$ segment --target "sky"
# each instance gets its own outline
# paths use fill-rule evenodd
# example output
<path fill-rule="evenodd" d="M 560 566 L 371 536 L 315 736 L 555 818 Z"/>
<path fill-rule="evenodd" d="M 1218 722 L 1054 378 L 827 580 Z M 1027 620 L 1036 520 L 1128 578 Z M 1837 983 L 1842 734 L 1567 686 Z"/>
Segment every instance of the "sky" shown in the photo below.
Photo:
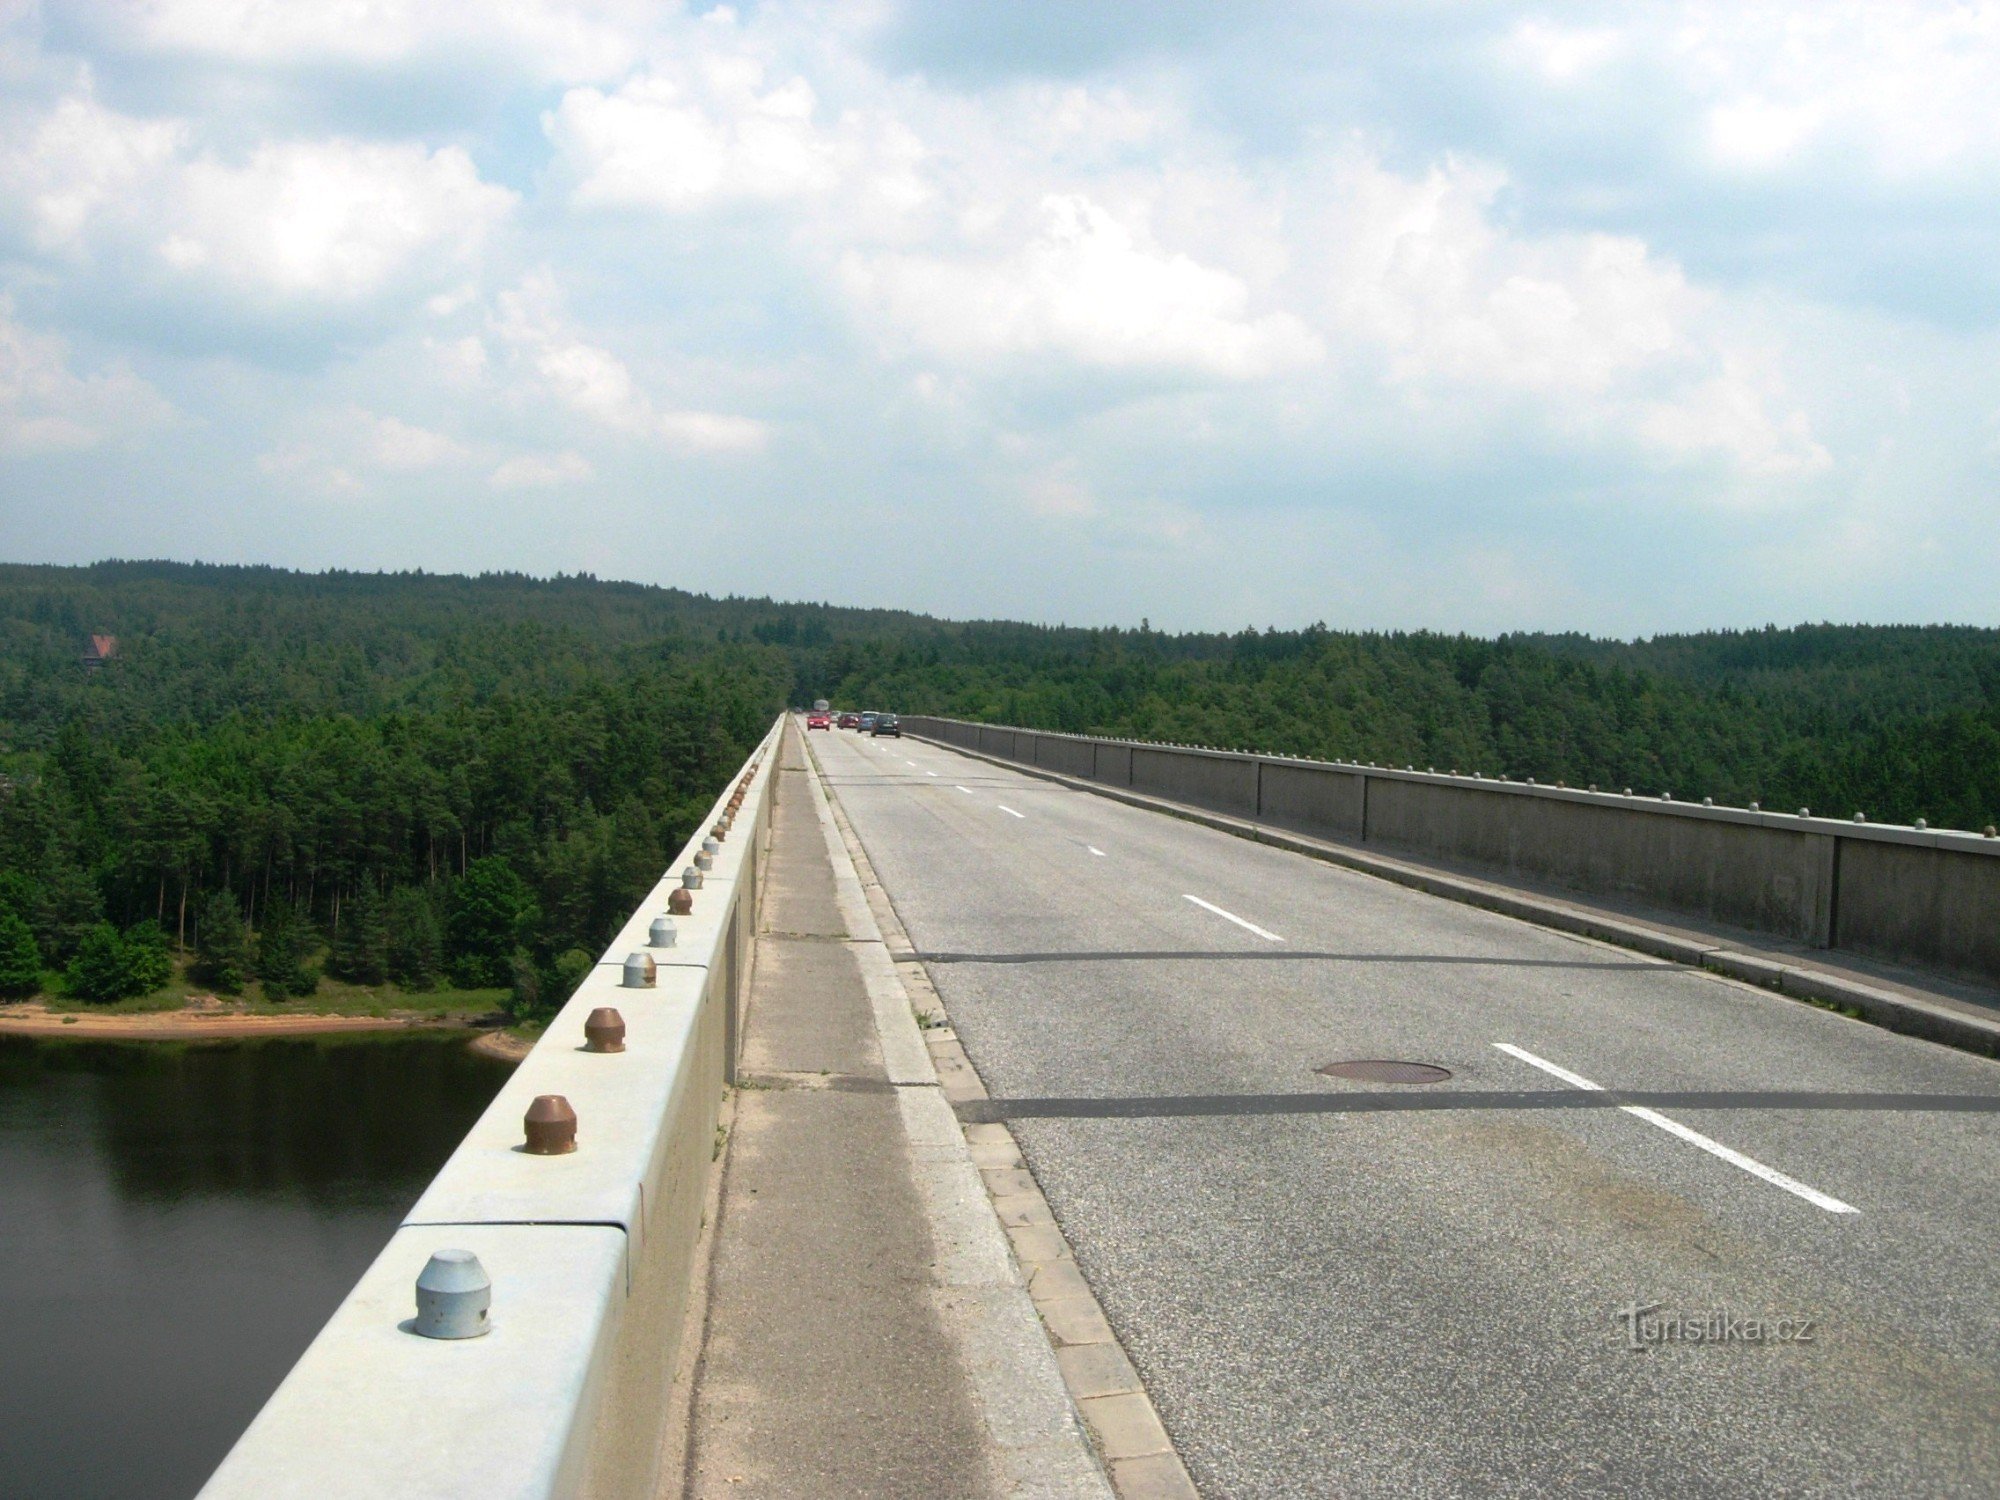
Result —
<path fill-rule="evenodd" d="M 0 559 L 43 563 L 146 556 L 328 568 L 584 572 L 700 590 L 1078 624 L 1579 630 L 1611 635 L 1811 621 L 2000 621 L 2000 4 L 1848 0 L 1510 5 L 1471 0 L 1233 1 L 862 0 L 683 6 L 651 0 L 0 0 Z"/>

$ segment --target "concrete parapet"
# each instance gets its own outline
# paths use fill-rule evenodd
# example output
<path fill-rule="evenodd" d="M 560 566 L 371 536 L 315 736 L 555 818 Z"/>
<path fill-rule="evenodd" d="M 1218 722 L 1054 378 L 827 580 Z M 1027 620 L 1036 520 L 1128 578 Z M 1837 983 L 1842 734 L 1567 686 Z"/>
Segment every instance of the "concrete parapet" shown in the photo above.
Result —
<path fill-rule="evenodd" d="M 1039 763 L 990 746 L 989 728 L 939 718 L 904 716 L 911 731 L 949 744 L 1320 837 L 1398 849 L 1594 894 L 1611 896 L 1816 946 L 1837 948 L 1989 984 L 2000 983 L 2000 840 L 1968 832 L 1877 824 L 1463 776 L 1115 740 L 1042 735 Z M 1049 743 L 1061 742 L 1064 764 L 1056 765 Z M 1091 747 L 1088 768 L 1071 745 Z"/>
<path fill-rule="evenodd" d="M 733 1074 L 765 857 L 780 723 L 696 828 L 690 841 L 410 1211 L 401 1229 L 314 1341 L 202 1491 L 204 1500 L 256 1500 L 295 1495 L 330 1500 L 388 1495 L 476 1497 L 653 1496 L 679 1349 L 723 1088 Z M 398 1326 L 414 1312 L 413 1281 L 431 1254 L 447 1247 L 473 1250 L 492 1276 L 492 1334 L 445 1344 Z M 624 957 L 640 948 L 703 842 L 731 811 L 734 817 L 671 948 L 657 950 L 657 978 L 643 989 L 621 985 Z M 553 1157 L 521 1150 L 525 1105 L 550 1093 L 565 1097 L 577 1113 L 577 1150 Z M 584 1026 L 593 1010 L 616 1006 L 626 1026 L 623 1051 L 587 1052 Z"/>

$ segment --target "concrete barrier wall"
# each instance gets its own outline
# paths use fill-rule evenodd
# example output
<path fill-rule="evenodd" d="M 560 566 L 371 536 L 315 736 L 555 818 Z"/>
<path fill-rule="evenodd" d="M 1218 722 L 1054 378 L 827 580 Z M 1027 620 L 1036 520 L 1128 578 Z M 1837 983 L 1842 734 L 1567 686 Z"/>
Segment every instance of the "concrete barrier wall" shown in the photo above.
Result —
<path fill-rule="evenodd" d="M 512 1076 L 205 1487 L 204 1500 L 272 1500 L 276 1497 L 486 1497 L 653 1496 L 706 1194 L 722 1087 L 731 1076 L 751 969 L 781 720 L 737 779 L 745 798 L 671 949 L 645 949 L 646 934 L 731 797 L 728 790 Z M 472 1249 L 493 1279 L 491 1333 L 466 1341 L 435 1341 L 408 1332 L 416 1277 L 435 1250 Z M 551 1158 L 521 1152 L 523 1112 L 540 1094 L 563 1094 L 578 1114 L 577 1151 Z M 597 1006 L 616 1006 L 628 1027 L 624 1053 L 585 1053 L 583 1023 Z M 622 960 L 633 950 L 651 951 L 659 968 L 652 988 L 622 988 Z"/>
<path fill-rule="evenodd" d="M 1258 767 L 1256 757 L 1174 748 L 1138 747 L 1131 749 L 1130 786 L 1215 811 L 1256 815 Z"/>
<path fill-rule="evenodd" d="M 1268 760 L 1263 764 L 1259 817 L 1277 825 L 1322 836 L 1359 840 L 1363 834 L 1362 818 L 1365 777 L 1310 762 Z"/>
<path fill-rule="evenodd" d="M 1914 829 L 1343 763 L 1325 763 L 1135 742 L 1042 735 L 1040 755 L 1048 768 L 1316 836 L 1413 853 L 1526 880 L 1627 899 L 1661 909 L 1824 947 L 1834 947 L 1990 984 L 2000 983 L 2000 840 L 1960 831 Z M 911 733 L 978 749 L 958 721 L 905 716 Z M 1090 745 L 1090 762 L 1070 747 Z"/>

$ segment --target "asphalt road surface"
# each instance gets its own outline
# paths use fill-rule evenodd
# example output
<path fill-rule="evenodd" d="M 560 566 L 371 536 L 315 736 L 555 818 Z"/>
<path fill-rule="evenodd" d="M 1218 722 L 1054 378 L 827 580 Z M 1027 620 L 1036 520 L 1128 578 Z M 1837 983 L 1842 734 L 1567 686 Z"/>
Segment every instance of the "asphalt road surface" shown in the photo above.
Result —
<path fill-rule="evenodd" d="M 909 741 L 815 732 L 810 740 L 981 1074 L 1203 1492 L 1211 1496 L 1714 1495 L 1989 1495 L 2000 1493 L 2000 1067 L 1730 981 L 1542 929 Z M 1353 1060 L 1414 1061 L 1450 1070 L 1441 1083 L 1397 1084 L 1321 1076 L 1320 1065 Z"/>

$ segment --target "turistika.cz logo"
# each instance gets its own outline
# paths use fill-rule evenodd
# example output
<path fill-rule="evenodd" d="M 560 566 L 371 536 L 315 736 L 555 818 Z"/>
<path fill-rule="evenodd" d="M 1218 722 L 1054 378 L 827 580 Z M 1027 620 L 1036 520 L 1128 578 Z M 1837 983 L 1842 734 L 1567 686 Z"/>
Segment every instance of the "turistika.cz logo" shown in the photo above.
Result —
<path fill-rule="evenodd" d="M 1689 1312 L 1663 1312 L 1661 1303 L 1633 1303 L 1616 1309 L 1614 1316 L 1623 1326 L 1628 1350 L 1645 1353 L 1659 1346 L 1673 1344 L 1702 1346 L 1796 1344 L 1816 1343 L 1816 1319 L 1795 1316 L 1759 1317 L 1718 1309 Z"/>

